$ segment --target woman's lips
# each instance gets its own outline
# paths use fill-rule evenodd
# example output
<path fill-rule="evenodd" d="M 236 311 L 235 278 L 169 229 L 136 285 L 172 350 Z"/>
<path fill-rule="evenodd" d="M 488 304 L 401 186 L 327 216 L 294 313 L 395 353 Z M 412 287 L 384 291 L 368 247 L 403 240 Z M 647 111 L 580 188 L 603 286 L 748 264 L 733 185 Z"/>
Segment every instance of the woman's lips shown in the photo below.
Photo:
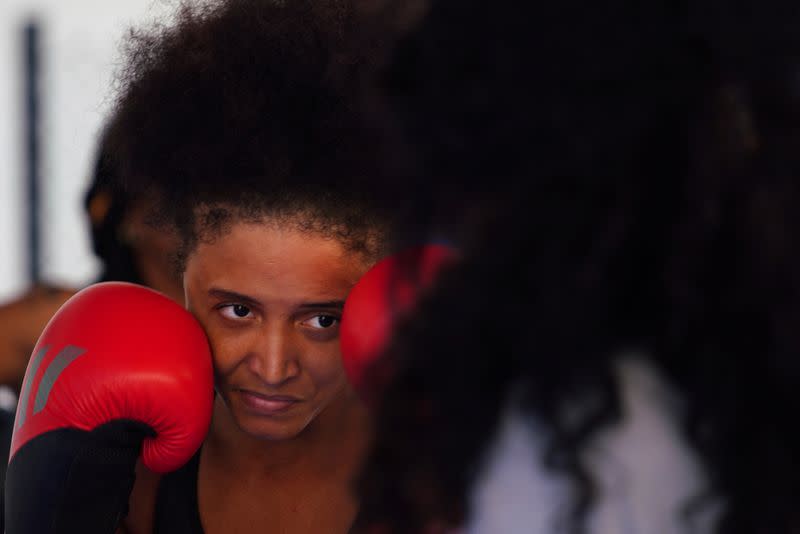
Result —
<path fill-rule="evenodd" d="M 266 395 L 247 390 L 239 389 L 237 391 L 245 405 L 252 410 L 265 415 L 276 415 L 287 411 L 301 400 L 294 397 L 282 395 Z"/>

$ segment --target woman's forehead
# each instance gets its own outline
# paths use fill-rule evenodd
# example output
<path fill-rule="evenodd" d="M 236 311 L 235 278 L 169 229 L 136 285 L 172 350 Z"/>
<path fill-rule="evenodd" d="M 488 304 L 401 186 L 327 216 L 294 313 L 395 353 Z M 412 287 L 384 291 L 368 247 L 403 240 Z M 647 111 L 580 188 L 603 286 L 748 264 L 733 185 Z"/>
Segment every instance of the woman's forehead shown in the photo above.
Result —
<path fill-rule="evenodd" d="M 335 294 L 341 293 L 340 288 L 350 288 L 371 265 L 363 256 L 349 251 L 339 240 L 292 227 L 272 224 L 239 222 L 234 224 L 223 234 L 208 242 L 200 242 L 188 258 L 186 271 L 189 278 L 200 285 L 220 287 L 232 290 L 260 291 L 264 288 L 273 288 L 272 292 L 287 298 L 312 293 L 319 297 L 333 289 Z"/>
<path fill-rule="evenodd" d="M 382 255 L 387 239 L 387 229 L 386 224 L 363 215 L 359 217 L 345 210 L 338 212 L 315 207 L 311 202 L 305 204 L 295 203 L 268 205 L 236 205 L 228 203 L 200 203 L 193 212 L 193 228 L 186 247 L 187 256 L 201 243 L 210 244 L 231 233 L 234 228 L 245 229 L 271 231 L 270 235 L 250 236 L 256 239 L 266 239 L 275 243 L 278 235 L 304 237 L 308 240 L 327 241 L 337 245 L 351 256 L 358 255 L 365 261 L 373 262 Z"/>

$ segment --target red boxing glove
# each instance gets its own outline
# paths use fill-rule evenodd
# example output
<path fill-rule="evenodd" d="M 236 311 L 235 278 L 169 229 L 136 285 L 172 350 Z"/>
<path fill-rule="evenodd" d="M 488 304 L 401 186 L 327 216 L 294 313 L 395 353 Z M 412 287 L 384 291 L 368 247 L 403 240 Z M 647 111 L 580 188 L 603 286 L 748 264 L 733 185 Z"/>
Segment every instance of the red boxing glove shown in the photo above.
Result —
<path fill-rule="evenodd" d="M 390 378 L 391 371 L 365 373 L 380 357 L 388 345 L 395 325 L 400 318 L 412 312 L 421 292 L 433 285 L 439 272 L 456 259 L 455 249 L 444 245 L 430 244 L 410 248 L 380 261 L 361 278 L 348 295 L 343 312 L 340 330 L 340 341 L 344 367 L 350 381 L 362 398 L 369 402 L 374 400 Z"/>
<path fill-rule="evenodd" d="M 92 285 L 72 297 L 49 322 L 35 347 L 21 391 L 10 452 L 6 489 L 6 526 L 8 534 L 37 534 L 51 532 L 113 533 L 126 510 L 136 462 L 141 451 L 143 463 L 154 472 L 166 472 L 180 467 L 198 450 L 209 428 L 213 398 L 213 375 L 209 344 L 201 327 L 187 311 L 160 293 L 133 284 L 112 282 Z"/>

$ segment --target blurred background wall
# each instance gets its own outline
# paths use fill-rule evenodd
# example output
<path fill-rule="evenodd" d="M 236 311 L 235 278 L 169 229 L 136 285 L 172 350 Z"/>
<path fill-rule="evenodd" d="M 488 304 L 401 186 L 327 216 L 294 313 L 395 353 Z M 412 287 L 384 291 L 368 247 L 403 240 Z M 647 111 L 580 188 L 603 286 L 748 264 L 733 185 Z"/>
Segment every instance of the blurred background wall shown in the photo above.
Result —
<path fill-rule="evenodd" d="M 13 296 L 31 284 L 29 269 L 28 205 L 26 189 L 25 76 L 25 27 L 32 23 L 39 29 L 39 167 L 40 191 L 39 207 L 41 280 L 52 283 L 79 286 L 91 282 L 98 271 L 98 265 L 91 252 L 82 204 L 94 162 L 97 136 L 111 104 L 113 73 L 120 60 L 120 42 L 127 28 L 162 17 L 174 8 L 174 2 L 161 0 L 0 0 L 0 302 Z"/>

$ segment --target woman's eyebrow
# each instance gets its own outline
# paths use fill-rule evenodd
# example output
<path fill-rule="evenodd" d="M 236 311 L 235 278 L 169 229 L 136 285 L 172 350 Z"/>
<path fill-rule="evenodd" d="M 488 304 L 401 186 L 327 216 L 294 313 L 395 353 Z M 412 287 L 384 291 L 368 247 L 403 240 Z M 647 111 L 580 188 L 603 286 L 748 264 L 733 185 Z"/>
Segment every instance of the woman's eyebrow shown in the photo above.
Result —
<path fill-rule="evenodd" d="M 223 300 L 230 301 L 234 301 L 253 306 L 261 306 L 260 301 L 256 298 L 233 291 L 220 288 L 212 288 L 207 292 L 211 296 Z M 343 310 L 344 304 L 344 300 L 332 300 L 330 301 L 320 301 L 306 302 L 298 305 L 297 309 L 330 309 Z"/>
<path fill-rule="evenodd" d="M 217 288 L 212 288 L 207 292 L 211 296 L 223 300 L 235 301 L 254 306 L 258 306 L 260 304 L 258 300 L 252 297 L 229 290 Z"/>
<path fill-rule="evenodd" d="M 344 306 L 344 300 L 332 300 L 334 301 L 312 302 L 304 303 L 298 306 L 299 309 L 320 309 L 322 308 L 342 310 Z"/>

